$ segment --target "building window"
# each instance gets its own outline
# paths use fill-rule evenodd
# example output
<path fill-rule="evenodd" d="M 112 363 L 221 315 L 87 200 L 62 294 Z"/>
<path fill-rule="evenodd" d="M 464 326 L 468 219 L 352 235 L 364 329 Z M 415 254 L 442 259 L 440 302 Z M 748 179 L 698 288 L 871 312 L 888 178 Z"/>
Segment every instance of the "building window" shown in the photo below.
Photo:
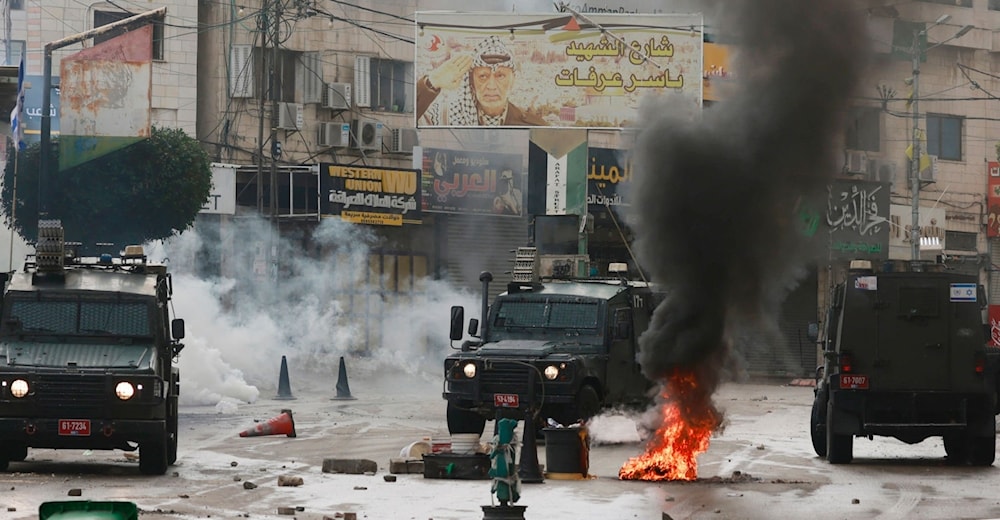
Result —
<path fill-rule="evenodd" d="M 230 96 L 236 98 L 262 98 L 269 101 L 296 102 L 297 89 L 302 89 L 305 81 L 314 82 L 321 72 L 314 69 L 306 70 L 302 64 L 305 53 L 283 49 L 278 49 L 276 66 L 272 67 L 272 63 L 275 59 L 273 49 L 256 47 L 248 45 L 234 45 L 230 47 L 229 84 Z M 274 82 L 270 81 L 267 77 L 273 70 Z M 315 97 L 315 94 L 299 93 L 300 96 Z M 259 92 L 264 78 L 263 92 Z M 316 102 L 310 98 L 303 102 Z M 273 94 L 268 87 L 273 84 Z M 311 85 L 310 89 L 317 89 L 316 85 Z"/>
<path fill-rule="evenodd" d="M 355 78 L 358 106 L 369 106 L 374 110 L 397 112 L 413 112 L 413 63 L 362 56 L 356 57 Z"/>
<path fill-rule="evenodd" d="M 9 4 L 11 9 L 14 10 L 24 10 L 24 0 L 9 0 Z"/>
<path fill-rule="evenodd" d="M 848 125 L 845 143 L 847 149 L 853 150 L 877 152 L 880 150 L 880 126 L 881 112 L 878 108 L 870 107 L 855 107 L 850 112 L 848 119 Z"/>
<path fill-rule="evenodd" d="M 21 57 L 24 56 L 25 48 L 25 40 L 10 40 L 10 52 L 8 54 L 6 45 L 0 44 L 0 63 L 10 66 L 18 66 L 20 63 Z"/>
<path fill-rule="evenodd" d="M 164 27 L 162 19 L 155 19 L 153 22 L 153 43 L 152 55 L 154 60 L 164 60 Z M 119 11 L 94 11 L 94 28 L 100 27 L 121 20 L 134 16 L 134 13 Z M 101 35 L 95 36 L 94 41 L 95 45 L 124 34 L 126 31 L 122 29 L 118 29 Z"/>
<path fill-rule="evenodd" d="M 938 115 L 927 115 L 927 154 L 946 160 L 962 160 L 962 118 L 954 116 Z"/>

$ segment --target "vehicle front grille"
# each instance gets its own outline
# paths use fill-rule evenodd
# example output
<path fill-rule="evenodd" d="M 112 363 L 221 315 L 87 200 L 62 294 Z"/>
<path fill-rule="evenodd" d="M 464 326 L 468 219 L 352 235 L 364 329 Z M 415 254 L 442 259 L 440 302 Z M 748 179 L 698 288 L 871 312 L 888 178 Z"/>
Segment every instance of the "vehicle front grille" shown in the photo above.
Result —
<path fill-rule="evenodd" d="M 112 394 L 111 390 L 107 388 L 108 380 L 101 376 L 71 375 L 62 374 L 57 376 L 51 375 L 36 376 L 33 380 L 33 402 L 39 415 L 52 416 L 62 418 L 85 417 L 99 416 L 109 409 L 107 404 Z"/>
<path fill-rule="evenodd" d="M 530 375 L 533 369 L 525 364 L 506 362 L 490 362 L 483 368 L 481 377 L 482 393 L 527 393 Z M 535 390 L 540 394 L 542 384 L 537 373 L 535 379 Z"/>

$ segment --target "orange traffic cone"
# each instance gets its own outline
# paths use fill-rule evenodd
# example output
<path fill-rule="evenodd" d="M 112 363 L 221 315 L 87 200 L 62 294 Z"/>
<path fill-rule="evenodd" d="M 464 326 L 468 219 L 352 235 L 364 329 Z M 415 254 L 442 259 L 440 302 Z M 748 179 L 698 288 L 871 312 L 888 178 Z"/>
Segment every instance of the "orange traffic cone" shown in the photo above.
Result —
<path fill-rule="evenodd" d="M 291 409 L 283 409 L 281 414 L 275 417 L 270 419 L 265 423 L 259 423 L 252 427 L 240 433 L 239 437 L 247 437 L 285 434 L 289 437 L 296 437 L 294 422 Z"/>

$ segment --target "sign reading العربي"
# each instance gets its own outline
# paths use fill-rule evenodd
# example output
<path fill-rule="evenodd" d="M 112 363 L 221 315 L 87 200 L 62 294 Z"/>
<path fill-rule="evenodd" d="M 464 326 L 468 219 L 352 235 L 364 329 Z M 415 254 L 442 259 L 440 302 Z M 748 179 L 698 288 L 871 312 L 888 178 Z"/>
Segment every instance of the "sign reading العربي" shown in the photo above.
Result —
<path fill-rule="evenodd" d="M 363 224 L 396 226 L 421 223 L 421 187 L 420 170 L 321 163 L 319 179 L 320 189 L 320 212 L 322 216 L 337 216 L 346 221 Z"/>
<path fill-rule="evenodd" d="M 702 99 L 702 72 L 703 20 L 701 14 L 591 14 L 584 21 L 568 13 L 540 14 L 417 12 L 416 17 L 416 123 L 418 127 L 522 127 L 543 126 L 589 128 L 620 128 L 637 122 L 640 102 L 649 95 L 683 94 L 678 100 L 700 108 Z"/>

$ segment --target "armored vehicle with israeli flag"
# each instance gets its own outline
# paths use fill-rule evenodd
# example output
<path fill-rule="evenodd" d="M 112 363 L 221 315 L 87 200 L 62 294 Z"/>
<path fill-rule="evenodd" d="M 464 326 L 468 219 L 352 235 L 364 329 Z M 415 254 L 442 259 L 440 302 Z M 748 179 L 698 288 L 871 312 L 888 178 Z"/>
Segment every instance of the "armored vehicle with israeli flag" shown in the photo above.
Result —
<path fill-rule="evenodd" d="M 923 262 L 888 262 L 876 271 L 870 261 L 852 261 L 843 282 L 834 285 L 821 331 L 814 323 L 809 327 L 822 346 L 824 362 L 817 370 L 815 396 L 811 416 L 811 440 L 816 453 L 834 464 L 850 463 L 853 458 L 853 441 L 857 437 L 889 436 L 913 445 L 930 437 L 942 437 L 948 463 L 963 465 L 988 466 L 994 463 L 998 406 L 997 349 L 986 346 L 987 333 L 984 323 L 985 296 L 976 276 L 948 272 L 943 265 Z"/>
<path fill-rule="evenodd" d="M 576 278 L 567 271 L 561 276 L 541 276 L 535 248 L 518 248 L 511 284 L 489 305 L 487 301 L 488 287 L 493 275 L 485 271 L 480 278 L 483 283 L 483 303 L 481 320 L 474 318 L 469 321 L 468 333 L 471 337 L 444 360 L 444 397 L 447 402 L 447 421 L 450 434 L 483 433 L 487 420 L 505 418 L 523 419 L 530 416 L 538 428 L 550 419 L 565 425 L 591 418 L 605 408 L 648 405 L 655 390 L 652 383 L 644 376 L 637 360 L 638 338 L 648 327 L 654 307 L 664 298 L 650 283 L 623 278 Z M 461 340 L 465 335 L 464 308 L 457 306 L 451 309 L 451 341 Z M 610 274 L 625 273 L 626 264 L 611 264 L 608 270 Z"/>
<path fill-rule="evenodd" d="M 172 280 L 165 266 L 148 262 L 142 246 L 127 246 L 118 255 L 105 254 L 92 258 L 80 258 L 65 240 L 59 220 L 41 220 L 33 259 L 30 255 L 22 272 L 0 274 L 4 289 L 0 298 L 0 472 L 8 469 L 11 462 L 25 461 L 30 448 L 139 451 L 139 469 L 142 474 L 161 475 L 177 459 L 179 371 L 174 361 L 183 347 L 184 323 L 180 318 L 172 318 Z"/>

